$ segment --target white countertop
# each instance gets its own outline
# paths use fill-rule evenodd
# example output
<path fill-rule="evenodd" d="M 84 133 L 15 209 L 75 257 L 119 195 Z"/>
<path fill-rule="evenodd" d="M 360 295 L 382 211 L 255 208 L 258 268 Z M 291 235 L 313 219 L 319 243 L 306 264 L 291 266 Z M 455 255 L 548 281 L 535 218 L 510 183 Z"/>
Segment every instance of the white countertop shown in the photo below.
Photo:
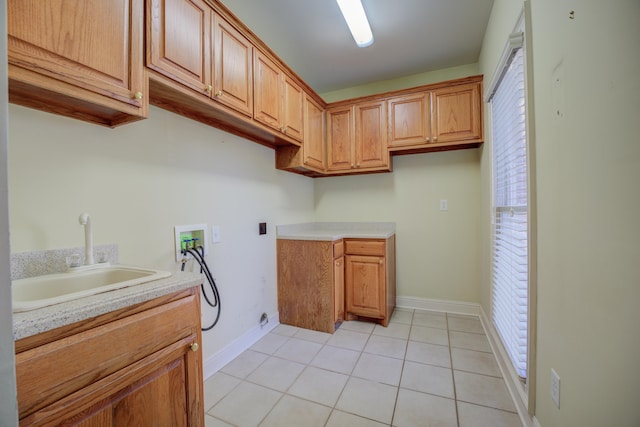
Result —
<path fill-rule="evenodd" d="M 345 238 L 358 238 L 385 239 L 390 237 L 395 234 L 395 223 L 389 222 L 315 222 L 311 223 L 306 223 L 282 225 L 277 225 L 277 238 L 289 240 L 308 240 L 331 241 L 339 240 Z"/>
<path fill-rule="evenodd" d="M 14 341 L 73 323 L 94 317 L 132 305 L 140 303 L 199 285 L 204 282 L 205 276 L 197 273 L 173 272 L 170 277 L 142 284 L 94 295 L 25 312 L 13 313 L 13 325 Z"/>

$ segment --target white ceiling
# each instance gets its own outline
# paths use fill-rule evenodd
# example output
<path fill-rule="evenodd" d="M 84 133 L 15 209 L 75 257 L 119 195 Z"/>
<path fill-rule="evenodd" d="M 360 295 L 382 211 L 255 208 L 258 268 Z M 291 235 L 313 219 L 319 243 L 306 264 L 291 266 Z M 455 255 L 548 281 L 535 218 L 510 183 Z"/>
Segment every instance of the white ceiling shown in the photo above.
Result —
<path fill-rule="evenodd" d="M 494 0 L 363 0 L 363 5 L 370 22 L 375 42 L 367 48 L 357 48 L 334 0 L 220 0 L 310 86 L 319 93 L 435 70 L 477 62 L 491 9 Z"/>

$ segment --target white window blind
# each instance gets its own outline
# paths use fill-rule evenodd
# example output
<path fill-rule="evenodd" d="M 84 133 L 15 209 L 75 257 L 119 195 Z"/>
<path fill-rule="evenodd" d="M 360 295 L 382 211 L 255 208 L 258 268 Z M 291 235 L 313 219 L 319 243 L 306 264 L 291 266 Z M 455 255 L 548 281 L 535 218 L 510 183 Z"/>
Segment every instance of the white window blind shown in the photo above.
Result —
<path fill-rule="evenodd" d="M 523 49 L 520 47 L 513 50 L 491 97 L 492 131 L 494 183 L 493 193 L 494 197 L 493 213 L 494 221 L 493 235 L 492 286 L 492 318 L 496 328 L 519 376 L 526 378 L 527 365 L 528 295 L 528 200 L 524 61 Z"/>

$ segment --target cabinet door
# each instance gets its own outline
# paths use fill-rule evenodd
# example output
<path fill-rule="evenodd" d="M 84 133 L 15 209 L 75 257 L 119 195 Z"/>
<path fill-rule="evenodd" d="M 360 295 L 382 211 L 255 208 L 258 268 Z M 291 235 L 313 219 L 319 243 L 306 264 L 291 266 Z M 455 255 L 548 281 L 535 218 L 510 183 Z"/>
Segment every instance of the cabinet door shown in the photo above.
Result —
<path fill-rule="evenodd" d="M 402 96 L 387 100 L 388 115 L 389 137 L 388 144 L 389 148 L 423 145 L 430 142 L 431 137 L 430 132 L 431 93 L 419 93 L 415 94 Z"/>
<path fill-rule="evenodd" d="M 344 283 L 345 276 L 344 255 L 334 260 L 334 287 L 335 289 L 334 294 L 335 298 L 334 303 L 334 322 L 339 322 L 344 320 L 345 294 Z"/>
<path fill-rule="evenodd" d="M 214 87 L 214 99 L 246 115 L 251 116 L 253 112 L 253 67 L 252 63 L 253 47 L 247 38 L 214 12 L 214 74 L 215 78 Z"/>
<path fill-rule="evenodd" d="M 355 107 L 355 129 L 356 135 L 355 154 L 355 168 L 374 168 L 389 166 L 389 157 L 387 145 L 387 126 L 386 103 L 382 100 L 373 102 L 357 104 Z"/>
<path fill-rule="evenodd" d="M 151 69 L 161 73 L 201 94 L 209 96 L 212 82 L 211 71 L 211 8 L 202 0 L 151 0 L 148 4 L 148 11 L 147 66 Z"/>
<path fill-rule="evenodd" d="M 325 140 L 324 111 L 314 100 L 307 96 L 305 96 L 304 106 L 305 130 L 303 148 L 303 161 L 305 165 L 315 168 L 321 171 L 325 169 Z"/>
<path fill-rule="evenodd" d="M 88 3 L 71 0 L 46 1 L 38 0 L 7 0 L 8 58 L 9 59 L 10 101 L 52 112 L 109 125 L 114 125 L 126 121 L 118 112 L 142 116 L 147 114 L 147 87 L 144 72 L 144 0 L 96 0 Z M 105 123 L 81 116 L 85 113 L 97 116 L 104 115 Z M 58 98 L 55 94 L 62 94 L 84 103 L 71 105 L 72 100 Z M 28 90 L 23 92 L 21 84 L 39 87 L 46 91 Z M 103 107 L 92 110 L 86 103 Z"/>
<path fill-rule="evenodd" d="M 283 85 L 283 98 L 282 131 L 287 135 L 298 141 L 302 142 L 304 138 L 304 124 L 303 103 L 305 98 L 305 94 L 299 85 L 292 79 L 288 76 L 284 74 L 282 83 Z"/>
<path fill-rule="evenodd" d="M 255 97 L 254 114 L 254 118 L 258 121 L 275 129 L 281 131 L 282 122 L 281 99 L 282 90 L 281 88 L 282 80 L 281 71 L 274 62 L 257 50 L 255 50 L 254 59 L 254 65 L 255 69 L 254 78 L 254 93 Z"/>
<path fill-rule="evenodd" d="M 385 266 L 384 257 L 374 256 L 352 255 L 346 255 L 345 259 L 346 265 L 346 276 L 345 280 L 346 284 L 346 312 L 360 316 L 383 319 L 385 315 Z"/>
<path fill-rule="evenodd" d="M 354 161 L 353 146 L 355 139 L 353 117 L 353 108 L 352 106 L 334 108 L 327 110 L 327 171 L 336 171 L 349 170 L 355 166 Z"/>
<path fill-rule="evenodd" d="M 453 141 L 480 140 L 482 136 L 482 131 L 480 93 L 480 83 L 473 83 L 433 90 L 432 133 L 432 142 L 441 143 Z"/>

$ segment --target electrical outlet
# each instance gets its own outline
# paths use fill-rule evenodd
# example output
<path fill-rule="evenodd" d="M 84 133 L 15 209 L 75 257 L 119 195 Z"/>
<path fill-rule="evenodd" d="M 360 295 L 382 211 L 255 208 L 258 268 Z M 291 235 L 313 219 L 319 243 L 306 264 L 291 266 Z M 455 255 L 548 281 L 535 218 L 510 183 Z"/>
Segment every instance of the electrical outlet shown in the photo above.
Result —
<path fill-rule="evenodd" d="M 552 400 L 559 409 L 560 407 L 560 378 L 553 368 L 551 371 L 551 383 L 550 388 L 551 396 Z"/>
<path fill-rule="evenodd" d="M 441 199 L 440 202 L 440 211 L 448 211 L 448 200 L 444 199 Z"/>

